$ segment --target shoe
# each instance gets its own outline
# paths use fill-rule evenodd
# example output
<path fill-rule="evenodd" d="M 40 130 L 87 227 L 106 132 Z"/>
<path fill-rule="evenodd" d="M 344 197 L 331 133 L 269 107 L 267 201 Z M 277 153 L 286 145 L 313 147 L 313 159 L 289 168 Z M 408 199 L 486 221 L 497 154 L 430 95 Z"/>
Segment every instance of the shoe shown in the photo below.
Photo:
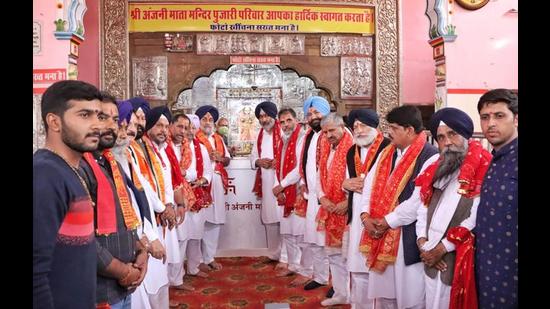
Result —
<path fill-rule="evenodd" d="M 304 286 L 304 290 L 310 290 L 323 286 L 325 286 L 325 284 L 321 284 L 313 280 Z"/>
<path fill-rule="evenodd" d="M 329 290 L 328 290 L 326 294 L 326 298 L 332 298 L 334 294 L 334 292 L 335 292 L 333 287 L 331 286 Z"/>
<path fill-rule="evenodd" d="M 343 297 L 339 296 L 340 297 L 335 297 L 326 299 L 321 302 L 321 305 L 325 307 L 328 306 L 337 305 L 346 304 L 350 303 L 345 299 L 347 298 Z"/>

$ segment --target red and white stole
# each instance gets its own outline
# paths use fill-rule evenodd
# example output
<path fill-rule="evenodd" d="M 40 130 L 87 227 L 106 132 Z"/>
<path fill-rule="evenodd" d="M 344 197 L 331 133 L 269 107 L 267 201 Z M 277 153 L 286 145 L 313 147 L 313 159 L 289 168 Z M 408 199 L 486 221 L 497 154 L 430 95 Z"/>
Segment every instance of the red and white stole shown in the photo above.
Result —
<path fill-rule="evenodd" d="M 282 141 L 279 122 L 276 120 L 272 130 L 273 134 L 273 139 L 272 143 L 274 160 L 273 163 L 276 168 L 277 174 L 278 174 L 277 166 L 279 166 L 280 160 L 280 156 L 281 154 L 279 150 L 282 149 Z M 256 174 L 255 181 L 252 192 L 254 192 L 258 198 L 262 198 L 261 168 L 262 167 L 258 167 Z M 257 140 L 258 158 L 261 158 L 261 151 L 262 151 L 261 147 L 263 139 L 264 129 L 262 128 L 259 133 Z"/>
<path fill-rule="evenodd" d="M 296 166 L 296 146 L 301 128 L 301 124 L 297 124 L 289 139 L 282 164 L 282 175 L 281 172 L 281 168 L 280 164 L 276 164 L 276 170 L 277 178 L 279 182 L 287 176 Z M 288 186 L 284 189 L 285 200 L 283 217 L 288 217 L 295 208 L 296 198 L 296 190 L 297 184 L 292 185 Z M 280 143 L 280 147 L 276 153 L 282 153 L 283 143 Z"/>
<path fill-rule="evenodd" d="M 213 135 L 215 147 L 212 146 L 206 134 L 200 130 L 199 130 L 196 135 L 197 140 L 206 147 L 209 154 L 215 151 L 222 156 L 225 156 L 225 148 L 224 144 L 223 139 L 218 133 L 214 133 Z M 228 176 L 227 172 L 225 168 L 221 162 L 216 162 L 215 165 L 214 172 L 221 176 L 224 189 L 226 190 L 228 186 Z"/>
<path fill-rule="evenodd" d="M 194 147 L 195 165 L 197 172 L 197 179 L 203 178 L 204 168 L 204 161 L 200 147 L 200 143 L 197 139 L 193 139 L 192 146 L 187 139 L 184 139 L 181 150 L 182 155 L 181 166 L 182 170 L 186 170 L 190 167 L 192 160 L 191 151 L 190 147 Z M 210 192 L 211 186 L 210 184 L 206 187 L 199 187 L 193 188 L 193 194 L 195 198 L 195 202 L 190 204 L 191 207 L 190 210 L 197 213 L 200 209 L 208 207 L 212 204 L 212 198 Z"/>

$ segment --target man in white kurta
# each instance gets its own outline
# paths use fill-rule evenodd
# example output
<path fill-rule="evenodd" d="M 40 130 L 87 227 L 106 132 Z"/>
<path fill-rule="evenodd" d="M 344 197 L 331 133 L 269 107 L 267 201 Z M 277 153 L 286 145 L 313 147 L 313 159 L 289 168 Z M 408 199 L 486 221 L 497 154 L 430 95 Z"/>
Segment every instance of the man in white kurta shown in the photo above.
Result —
<path fill-rule="evenodd" d="M 304 235 L 304 242 L 302 245 L 302 267 L 308 275 L 307 277 L 298 277 L 292 284 L 304 284 L 309 279 L 313 279 L 303 287 L 306 290 L 314 289 L 328 283 L 329 275 L 329 263 L 328 258 L 323 248 L 325 241 L 324 231 L 318 231 L 317 228 L 316 216 L 320 205 L 317 196 L 317 144 L 321 129 L 320 123 L 321 119 L 330 113 L 330 107 L 327 100 L 318 96 L 312 96 L 305 101 L 303 109 L 310 128 L 305 134 L 300 156 L 300 192 L 307 201 L 307 205 Z"/>
<path fill-rule="evenodd" d="M 423 264 L 419 262 L 406 266 L 403 250 L 403 231 L 401 227 L 396 259 L 394 263 L 387 266 L 382 273 L 369 269 L 368 298 L 375 299 L 375 308 L 425 308 L 425 292 L 424 285 Z M 373 184 L 377 175 L 377 169 L 383 155 L 380 155 L 367 176 L 364 185 L 361 204 L 362 220 L 367 232 L 374 238 L 382 237 L 388 228 L 395 229 L 415 222 L 417 209 L 422 206 L 417 192 L 413 192 L 410 197 L 397 205 L 394 210 L 378 221 L 369 217 Z M 427 139 L 422 131 L 422 118 L 419 110 L 413 106 L 401 106 L 392 110 L 386 117 L 389 123 L 390 129 L 389 135 L 395 150 L 394 163 L 391 173 L 395 172 L 401 161 L 410 149 L 413 142 Z M 421 173 L 432 163 L 438 159 L 437 149 L 425 142 L 419 155 L 415 161 L 414 169 L 408 181 L 410 185 L 416 176 Z M 371 229 L 374 224 L 376 231 Z M 388 145 L 385 150 L 390 149 Z"/>
<path fill-rule="evenodd" d="M 169 305 L 169 297 L 168 290 L 169 286 L 166 259 L 166 253 L 164 241 L 162 237 L 157 236 L 157 240 L 151 241 L 151 247 L 149 250 L 154 259 L 148 259 L 148 270 L 142 284 L 143 290 L 138 289 L 133 295 L 132 304 L 132 309 L 141 309 L 152 308 L 156 309 L 165 308 Z M 145 173 L 152 173 L 152 168 L 148 165 L 144 166 L 147 170 L 142 172 L 139 162 L 139 158 L 146 160 L 144 146 L 140 133 L 145 131 L 145 114 L 138 105 L 146 105 L 148 111 L 148 103 L 141 101 L 137 101 L 138 104 L 132 103 L 134 107 L 127 129 L 127 133 L 130 139 L 137 138 L 139 134 L 139 143 L 131 140 L 130 145 L 127 149 L 129 155 L 128 166 L 132 178 L 137 177 L 142 186 L 149 204 L 151 219 L 155 217 L 155 213 L 162 214 L 170 210 L 161 200 L 157 192 L 145 177 Z M 160 224 L 156 225 L 156 220 L 152 219 L 158 236 L 161 228 Z M 157 186 L 155 177 L 153 177 L 155 187 Z M 119 117 L 123 118 L 122 110 Z M 120 109 L 123 102 L 119 104 L 119 111 Z M 137 114 L 142 113 L 141 118 Z"/>
<path fill-rule="evenodd" d="M 215 261 L 214 258 L 217 250 L 221 225 L 225 223 L 226 216 L 224 179 L 227 182 L 227 173 L 224 168 L 229 165 L 231 157 L 229 152 L 221 136 L 214 131 L 214 123 L 218 120 L 219 114 L 218 110 L 213 106 L 209 105 L 205 105 L 198 108 L 195 113 L 200 118 L 200 128 L 195 137 L 206 147 L 210 157 L 213 172 L 211 186 L 211 191 L 213 206 L 204 209 L 206 219 L 201 247 L 202 251 L 203 262 L 209 266 L 212 270 L 220 270 L 223 266 Z"/>
<path fill-rule="evenodd" d="M 181 165 L 182 156 L 182 152 L 188 151 L 190 155 L 190 162 L 188 167 L 182 173 L 187 181 L 193 186 L 206 186 L 211 182 L 212 176 L 212 166 L 206 148 L 194 139 L 194 131 L 191 127 L 191 122 L 187 115 L 180 115 L 173 116 L 173 122 L 171 126 L 172 141 L 178 161 Z M 194 276 L 207 277 L 208 275 L 199 269 L 202 257 L 200 246 L 201 239 L 203 238 L 205 221 L 204 208 L 197 211 L 189 209 L 186 213 L 185 219 L 182 225 L 178 226 L 178 238 L 180 242 L 181 253 L 187 260 L 187 273 Z M 199 178 L 197 174 L 197 163 L 195 151 L 195 144 L 198 145 L 202 155 L 202 164 L 203 174 Z M 182 149 L 182 147 L 187 147 L 187 149 Z"/>
<path fill-rule="evenodd" d="M 289 203 L 295 203 L 295 200 L 289 201 L 284 193 L 289 189 L 297 190 L 298 183 L 300 178 L 299 168 L 300 164 L 299 162 L 304 132 L 298 122 L 295 111 L 290 108 L 284 108 L 278 112 L 278 117 L 283 133 L 282 137 L 283 143 L 280 157 L 279 174 L 275 179 L 274 186 L 272 191 L 275 196 L 281 195 L 281 199 L 285 204 Z M 282 238 L 283 246 L 287 251 L 288 269 L 280 271 L 277 276 L 286 276 L 296 272 L 306 277 L 307 273 L 302 270 L 301 265 L 302 251 L 300 245 L 303 241 L 303 237 L 305 226 L 305 213 L 292 209 L 290 213 L 285 216 L 284 209 L 283 205 L 283 215 L 280 220 L 280 231 Z M 285 173 L 285 164 L 290 166 L 293 158 L 294 166 L 290 172 Z M 294 191 L 297 194 L 293 197 L 296 198 L 298 192 Z M 287 164 L 286 160 L 291 161 Z M 295 205 L 290 206 L 295 208 Z"/>
<path fill-rule="evenodd" d="M 350 194 L 348 198 L 348 218 L 349 230 L 344 235 L 344 244 L 347 244 L 347 268 L 350 273 L 351 293 L 350 302 L 353 309 L 371 309 L 373 305 L 373 300 L 367 297 L 368 283 L 368 270 L 365 257 L 359 250 L 359 245 L 361 236 L 363 229 L 360 218 L 362 193 L 365 179 L 381 150 L 389 143 L 389 139 L 383 137 L 381 132 L 377 130 L 379 119 L 375 111 L 368 109 L 360 109 L 350 111 L 348 118 L 349 125 L 353 130 L 355 144 L 350 149 L 347 156 L 347 177 L 343 184 L 343 188 L 347 190 Z M 359 158 L 359 162 L 355 161 Z"/>
<path fill-rule="evenodd" d="M 347 202 L 348 194 L 342 187 L 346 172 L 346 155 L 353 142 L 352 135 L 345 126 L 343 118 L 335 113 L 329 113 L 321 122 L 323 135 L 320 137 L 319 168 L 317 183 L 317 195 L 321 204 L 317 218 L 318 229 L 325 229 L 325 242 L 324 249 L 328 258 L 334 295 L 320 302 L 322 306 L 329 306 L 349 303 L 350 291 L 349 272 L 346 265 L 347 251 L 342 243 L 347 217 Z"/>
<path fill-rule="evenodd" d="M 479 202 L 480 186 L 461 185 L 461 182 L 472 184 L 480 184 L 488 168 L 491 156 L 478 142 L 473 140 L 469 141 L 473 133 L 473 122 L 467 114 L 455 108 L 443 108 L 434 114 L 430 122 L 430 129 L 438 144 L 440 152 L 440 160 L 429 167 L 425 173 L 419 176 L 416 184 L 421 190 L 424 207 L 418 208 L 416 230 L 422 259 L 425 265 L 426 299 L 427 308 L 434 309 L 449 308 L 451 292 L 451 286 L 455 276 L 462 278 L 469 276 L 473 279 L 472 274 L 455 274 L 455 244 L 448 239 L 452 228 L 462 227 L 469 231 L 475 227 L 477 210 Z M 469 286 L 463 281 L 462 286 Z M 457 297 L 464 297 L 462 292 Z"/>
<path fill-rule="evenodd" d="M 282 244 L 280 234 L 280 220 L 283 214 L 283 207 L 279 206 L 276 198 L 272 191 L 276 177 L 275 163 L 278 161 L 275 158 L 278 147 L 277 143 L 281 141 L 282 132 L 279 126 L 276 122 L 277 112 L 277 108 L 274 103 L 266 101 L 256 105 L 255 114 L 262 128 L 253 146 L 250 158 L 251 168 L 258 169 L 253 190 L 257 196 L 261 198 L 262 202 L 261 213 L 261 220 L 266 229 L 268 254 L 268 258 L 275 261 L 280 261 Z"/>
<path fill-rule="evenodd" d="M 172 183 L 172 168 L 166 151 L 167 145 L 168 131 L 171 115 L 167 107 L 162 106 L 151 109 L 146 115 L 147 122 L 146 125 L 146 133 L 152 144 L 154 153 L 158 158 L 162 166 L 165 195 L 165 204 L 175 208 L 177 204 L 174 197 L 174 191 Z M 181 256 L 177 232 L 175 226 L 169 224 L 168 226 L 159 228 L 159 231 L 164 239 L 166 251 L 168 267 L 168 275 L 170 286 L 181 286 L 183 283 L 183 264 L 182 266 L 183 257 Z"/>

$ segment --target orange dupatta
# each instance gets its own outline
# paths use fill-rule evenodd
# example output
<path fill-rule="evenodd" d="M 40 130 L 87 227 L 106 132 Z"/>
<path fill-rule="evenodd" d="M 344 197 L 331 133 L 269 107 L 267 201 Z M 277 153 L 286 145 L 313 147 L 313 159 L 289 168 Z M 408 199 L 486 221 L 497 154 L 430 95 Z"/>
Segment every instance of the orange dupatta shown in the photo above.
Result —
<path fill-rule="evenodd" d="M 353 139 L 350 133 L 346 130 L 336 149 L 332 160 L 329 167 L 327 163 L 332 146 L 323 133 L 319 138 L 320 148 L 319 167 L 320 183 L 326 198 L 336 204 L 346 200 L 347 196 L 342 189 L 342 184 L 346 175 L 346 155 L 349 149 L 353 144 Z M 325 245 L 329 247 L 334 247 L 338 248 L 342 246 L 342 240 L 344 231 L 347 221 L 347 214 L 341 215 L 329 212 L 324 207 L 320 207 L 317 214 L 316 220 L 318 224 L 317 231 L 325 230 L 326 236 Z"/>
<path fill-rule="evenodd" d="M 372 218 L 382 218 L 389 213 L 393 211 L 398 204 L 398 198 L 412 175 L 417 159 L 423 148 L 426 142 L 426 134 L 422 131 L 412 143 L 402 159 L 399 162 L 392 172 L 392 166 L 393 156 L 396 150 L 395 145 L 390 145 L 384 149 L 380 155 L 379 162 L 375 174 L 370 201 L 370 211 L 369 216 Z M 367 260 L 368 267 L 378 272 L 383 273 L 388 265 L 395 263 L 399 246 L 401 227 L 393 229 L 389 229 L 380 239 L 373 239 L 364 229 L 360 242 L 359 250 L 364 254 Z"/>

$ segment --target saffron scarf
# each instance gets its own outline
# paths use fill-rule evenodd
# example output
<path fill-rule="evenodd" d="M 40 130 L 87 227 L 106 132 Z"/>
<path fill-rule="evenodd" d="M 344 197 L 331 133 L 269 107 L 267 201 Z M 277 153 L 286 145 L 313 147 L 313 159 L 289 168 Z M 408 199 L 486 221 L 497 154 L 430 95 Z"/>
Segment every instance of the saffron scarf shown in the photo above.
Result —
<path fill-rule="evenodd" d="M 280 161 L 280 149 L 282 149 L 282 141 L 279 122 L 275 121 L 272 132 L 273 132 L 273 139 L 272 143 L 274 160 L 273 164 L 275 167 L 276 172 L 278 175 L 280 167 L 278 168 Z M 260 168 L 259 166 L 256 172 L 255 180 L 252 192 L 254 192 L 258 198 L 262 198 L 261 166 Z M 258 158 L 261 158 L 261 147 L 263 139 L 264 129 L 262 128 L 259 133 L 257 140 L 257 144 Z"/>
<path fill-rule="evenodd" d="M 387 147 L 381 152 L 378 165 L 375 172 L 370 201 L 370 210 L 369 217 L 378 219 L 382 218 L 389 213 L 393 211 L 398 204 L 398 198 L 408 182 L 413 172 L 417 159 L 423 148 L 426 142 L 426 134 L 421 131 L 392 172 L 392 166 L 393 156 L 396 150 L 395 144 Z M 369 268 L 382 274 L 388 265 L 394 264 L 396 259 L 399 245 L 401 227 L 394 229 L 390 229 L 379 239 L 374 239 L 364 230 L 361 237 L 359 250 L 365 255 L 367 262 Z"/>
<path fill-rule="evenodd" d="M 218 133 L 214 133 L 213 136 L 215 144 L 215 148 L 213 148 L 207 136 L 200 129 L 196 135 L 197 140 L 206 147 L 209 154 L 215 151 L 222 156 L 225 156 L 225 148 L 224 143 L 222 137 Z M 224 190 L 226 190 L 228 186 L 228 175 L 226 170 L 221 162 L 216 162 L 215 164 L 214 173 L 220 174 L 222 181 Z"/>
<path fill-rule="evenodd" d="M 370 146 L 364 162 L 362 164 L 360 159 L 359 150 L 359 146 L 355 145 L 356 149 L 355 150 L 354 163 L 355 161 L 355 169 L 357 177 L 363 177 L 367 174 L 369 169 L 374 161 L 377 152 L 384 138 L 381 132 L 378 131 L 378 133 L 375 139 Z"/>
<path fill-rule="evenodd" d="M 460 169 L 458 179 L 460 186 L 458 190 L 458 193 L 468 198 L 473 198 L 479 196 L 481 190 L 481 186 L 485 175 L 489 167 L 492 156 L 488 151 L 483 148 L 479 141 L 473 140 L 468 141 L 468 150 Z M 433 178 L 442 159 L 441 157 L 437 161 L 433 163 L 420 175 L 415 179 L 415 185 L 421 187 L 420 193 L 422 201 L 426 207 L 429 205 L 433 192 Z"/>
<path fill-rule="evenodd" d="M 91 153 L 87 152 L 82 155 L 91 168 L 97 182 L 97 226 L 96 233 L 99 235 L 108 235 L 117 231 L 116 208 L 116 204 L 111 186 L 107 178 Z M 104 154 L 111 167 L 113 174 L 113 179 L 123 214 L 125 226 L 129 229 L 135 229 L 140 223 L 132 207 L 122 176 L 114 157 L 107 149 Z"/>
<path fill-rule="evenodd" d="M 332 146 L 324 134 L 319 137 L 320 148 L 319 167 L 319 174 L 321 186 L 326 198 L 336 204 L 346 200 L 347 196 L 341 187 L 346 175 L 346 155 L 353 143 L 353 139 L 350 133 L 345 129 L 343 136 L 336 148 L 330 166 L 327 165 Z M 325 246 L 338 248 L 342 246 L 342 240 L 344 231 L 347 221 L 347 214 L 341 215 L 332 212 L 328 212 L 323 206 L 318 211 L 316 219 L 318 225 L 316 229 L 320 231 L 324 230 L 326 235 Z"/>
<path fill-rule="evenodd" d="M 195 197 L 193 193 L 190 185 L 184 177 L 182 176 L 180 164 L 179 163 L 175 152 L 173 148 L 171 138 L 168 138 L 167 143 L 166 152 L 171 168 L 171 172 L 172 184 L 174 191 L 174 198 L 183 199 L 186 205 L 190 205 L 195 202 Z"/>
<path fill-rule="evenodd" d="M 203 157 L 200 146 L 200 142 L 196 139 L 193 139 L 191 146 L 187 139 L 184 139 L 181 150 L 182 154 L 182 159 L 181 164 L 182 170 L 186 170 L 190 167 L 192 160 L 191 151 L 190 147 L 194 147 L 195 159 L 196 163 L 197 179 L 203 178 L 204 168 L 204 162 Z M 211 186 L 210 184 L 206 187 L 196 187 L 192 189 L 195 197 L 195 202 L 190 204 L 190 211 L 199 212 L 201 208 L 206 208 L 212 204 L 212 198 L 210 192 Z"/>

